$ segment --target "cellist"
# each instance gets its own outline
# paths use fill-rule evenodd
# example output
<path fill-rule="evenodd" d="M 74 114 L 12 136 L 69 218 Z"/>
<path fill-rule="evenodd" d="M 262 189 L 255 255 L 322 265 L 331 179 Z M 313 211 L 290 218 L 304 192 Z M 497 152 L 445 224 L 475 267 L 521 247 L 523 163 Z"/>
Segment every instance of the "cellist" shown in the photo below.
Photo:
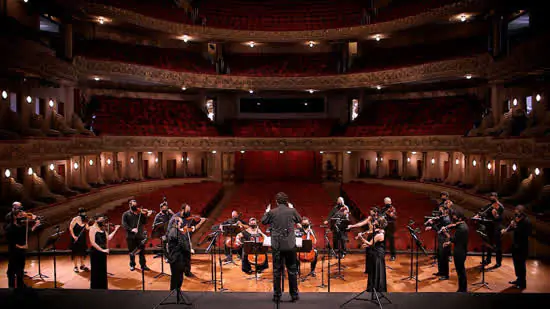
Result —
<path fill-rule="evenodd" d="M 310 276 L 312 277 L 316 277 L 315 269 L 317 264 L 318 258 L 318 252 L 316 248 L 315 249 L 317 240 L 316 236 L 312 228 L 311 229 L 311 224 L 309 218 L 303 217 L 299 228 L 303 235 L 304 239 L 312 240 L 312 252 L 307 253 L 298 253 L 298 259 L 302 262 L 310 262 L 310 273 L 306 275 L 306 277 Z M 300 266 L 300 263 L 297 265 Z"/>
<path fill-rule="evenodd" d="M 236 235 L 236 242 L 238 246 L 242 245 L 246 241 L 263 242 L 266 236 L 257 225 L 257 220 L 254 218 L 250 218 L 248 224 L 248 228 Z M 262 254 L 258 257 L 254 256 L 250 256 L 244 252 L 244 246 L 242 249 L 242 263 L 241 267 L 242 271 L 248 274 L 253 274 L 251 264 L 256 264 L 256 272 L 260 273 L 267 269 L 268 265 L 267 254 Z"/>

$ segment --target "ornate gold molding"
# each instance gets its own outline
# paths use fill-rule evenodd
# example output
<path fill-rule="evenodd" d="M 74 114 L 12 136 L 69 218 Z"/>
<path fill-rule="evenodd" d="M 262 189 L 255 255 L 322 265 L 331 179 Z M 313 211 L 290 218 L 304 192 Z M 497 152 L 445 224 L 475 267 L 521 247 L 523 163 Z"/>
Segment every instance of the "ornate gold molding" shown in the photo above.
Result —
<path fill-rule="evenodd" d="M 90 15 L 110 17 L 118 23 L 128 23 L 145 28 L 160 31 L 179 36 L 184 34 L 204 40 L 217 41 L 246 41 L 253 40 L 263 42 L 284 42 L 318 40 L 360 39 L 378 33 L 389 33 L 444 20 L 448 20 L 451 16 L 461 13 L 482 11 L 488 8 L 488 0 L 466 0 L 445 6 L 420 14 L 401 18 L 390 21 L 361 26 L 353 27 L 307 31 L 262 31 L 234 30 L 199 26 L 167 21 L 151 17 L 128 10 L 105 5 L 88 3 L 83 9 Z"/>
<path fill-rule="evenodd" d="M 19 143 L 0 144 L 0 166 L 26 166 L 50 160 L 65 159 L 72 156 L 85 155 L 101 152 L 152 151 L 210 151 L 233 152 L 243 150 L 300 150 L 323 151 L 379 151 L 383 152 L 394 151 L 456 151 L 468 154 L 484 154 L 490 158 L 499 159 L 511 159 L 520 162 L 529 162 L 546 163 L 550 162 L 550 141 L 530 138 L 517 138 L 503 139 L 487 137 L 439 136 L 360 137 L 295 138 L 271 138 L 197 137 L 188 138 L 180 137 L 141 137 L 119 136 L 92 137 L 79 137 L 56 139 L 36 139 L 26 140 Z"/>
<path fill-rule="evenodd" d="M 254 77 L 225 75 L 203 74 L 172 71 L 139 65 L 118 62 L 95 60 L 79 57 L 75 57 L 74 64 L 84 79 L 92 75 L 100 75 L 117 76 L 129 79 L 138 79 L 180 87 L 184 85 L 189 88 L 227 89 L 267 89 L 288 90 L 354 88 L 371 87 L 382 85 L 396 84 L 416 81 L 452 78 L 460 78 L 467 74 L 472 74 L 477 77 L 484 77 L 486 73 L 486 67 L 490 56 L 485 55 L 481 56 L 434 62 L 396 69 L 373 72 L 320 76 L 302 77 Z"/>

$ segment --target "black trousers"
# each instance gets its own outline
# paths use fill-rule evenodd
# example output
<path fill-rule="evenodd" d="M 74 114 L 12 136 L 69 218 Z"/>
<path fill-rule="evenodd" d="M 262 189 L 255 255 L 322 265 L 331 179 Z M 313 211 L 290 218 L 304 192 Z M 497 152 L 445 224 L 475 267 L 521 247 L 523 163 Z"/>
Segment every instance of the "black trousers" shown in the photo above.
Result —
<path fill-rule="evenodd" d="M 438 273 L 442 276 L 449 276 L 449 258 L 451 255 L 451 251 L 450 247 L 444 247 L 443 245 L 444 241 L 438 241 L 437 256 L 438 269 Z"/>
<path fill-rule="evenodd" d="M 515 273 L 517 279 L 517 285 L 523 288 L 527 287 L 526 286 L 526 262 L 528 254 L 528 250 L 521 248 L 512 248 L 512 255 Z"/>
<path fill-rule="evenodd" d="M 291 296 L 298 296 L 297 271 L 297 262 L 296 251 L 294 250 L 287 251 L 273 250 L 272 254 L 273 258 L 273 274 L 274 278 L 273 283 L 274 296 L 279 297 L 282 295 L 281 288 L 282 284 L 281 280 L 283 264 L 284 263 L 287 269 L 288 278 L 289 286 L 289 292 Z"/>
<path fill-rule="evenodd" d="M 255 262 L 255 255 L 251 255 L 243 254 L 242 257 L 242 263 L 241 268 L 243 272 L 251 272 L 252 270 L 252 265 L 249 261 L 249 256 L 251 259 L 251 261 Z M 268 264 L 267 255 L 262 254 L 258 254 L 258 260 L 261 258 L 265 257 L 265 262 L 260 264 L 256 267 L 256 271 L 260 272 L 268 268 Z"/>
<path fill-rule="evenodd" d="M 317 249 L 314 249 L 314 253 L 315 253 L 313 261 L 310 264 L 310 271 L 313 272 L 315 271 L 318 260 L 318 253 Z M 301 269 L 301 264 L 299 260 L 298 263 L 298 270 L 300 274 L 301 272 L 300 267 Z"/>
<path fill-rule="evenodd" d="M 183 271 L 188 277 L 191 273 L 191 252 L 189 251 L 182 251 L 183 258 L 182 262 L 183 262 L 182 268 L 183 266 Z"/>
<path fill-rule="evenodd" d="M 16 249 L 14 252 L 9 252 L 7 273 L 8 281 L 8 288 L 24 288 L 25 286 L 23 278 L 24 278 L 24 271 L 26 260 L 26 256 L 25 251 Z"/>
<path fill-rule="evenodd" d="M 130 238 L 126 238 L 129 252 L 131 253 L 138 248 L 140 248 L 141 249 L 138 255 L 139 255 L 139 261 L 141 268 L 147 267 L 146 266 L 146 262 L 144 249 L 145 246 L 141 244 L 141 243 L 143 239 L 139 238 L 129 237 Z M 135 256 L 130 254 L 130 264 L 129 262 L 130 267 L 136 267 Z"/>
<path fill-rule="evenodd" d="M 171 263 L 170 264 L 171 275 L 170 282 L 170 290 L 175 290 L 173 289 L 181 290 L 181 287 L 183 283 L 184 275 L 185 264 L 182 258 Z"/>
<path fill-rule="evenodd" d="M 333 234 L 333 250 L 338 254 L 342 254 L 340 253 L 346 254 L 347 252 L 347 247 L 346 249 L 347 241 L 347 234 L 344 232 L 338 232 L 334 231 Z"/>
<path fill-rule="evenodd" d="M 454 254 L 453 260 L 454 262 L 458 278 L 458 292 L 467 292 L 467 278 L 465 266 L 466 256 L 466 254 Z"/>
<path fill-rule="evenodd" d="M 90 279 L 90 289 L 108 289 L 107 264 L 107 254 L 98 251 L 92 248 L 90 254 L 90 266 L 91 270 Z"/>
<path fill-rule="evenodd" d="M 395 236 L 394 238 L 395 230 L 395 222 L 388 222 L 388 224 L 385 231 L 385 240 L 386 244 L 389 243 L 389 249 L 391 257 L 395 257 L 396 253 L 395 246 Z"/>
<path fill-rule="evenodd" d="M 239 250 L 231 249 L 229 246 L 225 245 L 224 246 L 224 252 L 227 260 L 232 260 L 233 257 L 232 254 L 239 254 Z"/>
<path fill-rule="evenodd" d="M 493 246 L 494 250 L 490 248 L 487 249 L 487 253 L 486 260 L 489 264 L 491 261 L 492 255 L 494 252 L 496 259 L 496 264 L 501 264 L 502 260 L 502 240 L 500 230 L 502 230 L 497 227 L 492 231 L 488 231 L 491 233 L 490 236 L 491 245 Z"/>

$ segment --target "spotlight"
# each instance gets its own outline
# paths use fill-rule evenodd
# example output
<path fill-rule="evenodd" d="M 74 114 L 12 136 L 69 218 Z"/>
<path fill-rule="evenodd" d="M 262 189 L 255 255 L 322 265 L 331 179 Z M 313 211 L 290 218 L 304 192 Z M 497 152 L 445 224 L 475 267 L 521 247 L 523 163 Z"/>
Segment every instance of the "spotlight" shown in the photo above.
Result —
<path fill-rule="evenodd" d="M 6 178 L 10 178 L 11 174 L 10 170 L 8 169 L 6 169 L 4 174 Z"/>
<path fill-rule="evenodd" d="M 539 94 L 537 94 L 536 97 L 535 96 L 537 102 L 540 102 L 541 100 L 541 95 Z M 4 91 L 2 94 L 2 97 L 4 97 Z"/>
<path fill-rule="evenodd" d="M 8 97 L 8 92 L 5 90 L 3 90 L 1 94 L 2 99 L 6 100 Z"/>
<path fill-rule="evenodd" d="M 473 166 L 475 167 L 477 165 L 477 161 L 474 159 L 472 163 Z"/>
<path fill-rule="evenodd" d="M 514 163 L 512 166 L 512 170 L 515 172 L 517 169 L 517 165 Z"/>
<path fill-rule="evenodd" d="M 55 167 L 53 163 L 49 165 L 50 172 L 51 171 L 53 171 Z"/>
<path fill-rule="evenodd" d="M 79 167 L 78 163 L 76 162 L 74 162 L 73 166 L 74 170 L 77 170 Z"/>
<path fill-rule="evenodd" d="M 51 98 L 49 101 L 49 105 L 52 109 L 54 105 L 54 102 Z"/>
<path fill-rule="evenodd" d="M 540 173 L 540 169 L 539 168 L 535 168 L 535 172 L 534 170 L 536 176 L 538 176 Z"/>
<path fill-rule="evenodd" d="M 132 156 L 130 159 L 130 163 L 133 164 L 134 163 L 134 159 Z"/>
<path fill-rule="evenodd" d="M 32 104 L 32 97 L 31 96 L 27 96 L 26 98 L 26 102 L 30 104 L 31 102 Z"/>
<path fill-rule="evenodd" d="M 89 161 L 89 165 L 92 166 L 93 166 L 94 162 L 94 161 L 90 159 Z"/>
<path fill-rule="evenodd" d="M 29 176 L 33 175 L 33 169 L 29 167 L 28 170 L 28 174 Z"/>
<path fill-rule="evenodd" d="M 111 159 L 109 159 L 111 158 L 107 159 L 107 164 L 110 165 L 111 163 Z"/>

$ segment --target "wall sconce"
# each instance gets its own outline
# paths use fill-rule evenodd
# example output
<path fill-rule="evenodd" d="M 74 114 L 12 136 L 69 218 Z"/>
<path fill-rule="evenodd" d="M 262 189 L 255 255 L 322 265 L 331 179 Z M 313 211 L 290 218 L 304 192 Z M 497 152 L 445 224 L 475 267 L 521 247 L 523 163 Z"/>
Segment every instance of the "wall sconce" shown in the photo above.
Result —
<path fill-rule="evenodd" d="M 351 154 L 352 152 L 351 151 L 347 151 L 347 154 Z"/>
<path fill-rule="evenodd" d="M 34 174 L 32 173 L 34 173 L 32 168 L 30 166 L 28 169 L 28 175 L 30 176 Z"/>
<path fill-rule="evenodd" d="M 513 106 L 517 106 L 518 105 L 518 101 L 515 97 L 515 99 L 513 99 Z"/>
<path fill-rule="evenodd" d="M 241 150 L 240 153 L 243 154 L 245 153 L 245 150 Z"/>
<path fill-rule="evenodd" d="M 76 162 L 74 162 L 73 166 L 74 170 L 77 170 L 79 167 L 78 163 Z"/>
<path fill-rule="evenodd" d="M 380 161 L 383 162 L 383 157 L 382 158 L 381 156 Z"/>
<path fill-rule="evenodd" d="M 130 163 L 133 164 L 134 163 L 134 159 L 132 156 L 130 159 Z"/>
<path fill-rule="evenodd" d="M 92 166 L 93 166 L 94 162 L 91 158 L 89 161 L 89 165 Z"/>
<path fill-rule="evenodd" d="M 414 151 L 410 153 L 414 154 L 412 155 L 414 155 L 418 152 Z"/>
<path fill-rule="evenodd" d="M 3 100 L 6 100 L 8 97 L 8 92 L 5 90 L 4 89 L 1 93 L 1 96 Z"/>
<path fill-rule="evenodd" d="M 11 171 L 8 169 L 6 169 L 4 174 L 6 178 L 10 178 L 11 174 Z"/>
<path fill-rule="evenodd" d="M 410 164 L 411 158 L 409 156 L 407 159 L 407 163 L 408 161 Z"/>
<path fill-rule="evenodd" d="M 459 159 L 457 159 L 459 158 L 455 159 L 455 164 L 458 165 L 459 165 Z"/>
<path fill-rule="evenodd" d="M 492 164 L 489 162 L 487 165 L 487 169 L 490 170 L 492 169 Z"/>
<path fill-rule="evenodd" d="M 514 163 L 512 166 L 512 170 L 515 172 L 517 169 L 517 165 Z"/>
<path fill-rule="evenodd" d="M 184 157 L 182 155 L 181 161 L 184 162 Z"/>
<path fill-rule="evenodd" d="M 283 154 L 285 152 L 281 150 L 281 151 L 278 152 L 281 154 Z"/>
<path fill-rule="evenodd" d="M 51 171 L 53 171 L 55 167 L 53 163 L 49 165 L 50 172 Z"/>
<path fill-rule="evenodd" d="M 218 151 L 214 150 L 213 149 L 212 154 L 216 154 L 217 152 Z"/>
<path fill-rule="evenodd" d="M 32 97 L 31 96 L 27 96 L 26 98 L 26 102 L 29 104 L 32 103 Z"/>
<path fill-rule="evenodd" d="M 540 175 L 540 169 L 539 168 L 535 168 L 535 170 L 534 171 L 536 176 Z"/>
<path fill-rule="evenodd" d="M 111 160 L 109 157 L 107 160 L 107 164 L 110 165 L 111 164 Z"/>
<path fill-rule="evenodd" d="M 539 94 L 537 94 L 535 98 L 537 102 L 540 102 L 541 100 L 541 95 Z"/>
<path fill-rule="evenodd" d="M 49 105 L 51 109 L 52 108 L 54 107 L 54 102 L 51 98 L 49 101 Z"/>
<path fill-rule="evenodd" d="M 190 158 L 188 156 L 186 159 L 187 162 L 190 162 Z"/>
<path fill-rule="evenodd" d="M 147 154 L 151 155 L 153 153 L 151 152 L 147 152 Z"/>
<path fill-rule="evenodd" d="M 318 152 L 321 154 L 322 154 L 325 152 L 323 151 Z"/>
<path fill-rule="evenodd" d="M 380 159 L 377 157 L 376 156 L 375 161 L 378 161 Z"/>
<path fill-rule="evenodd" d="M 158 163 L 158 158 L 155 158 L 155 163 Z"/>
<path fill-rule="evenodd" d="M 476 167 L 477 163 L 478 162 L 474 159 L 472 162 L 473 167 Z"/>
<path fill-rule="evenodd" d="M 435 160 L 433 157 L 431 160 L 431 164 L 434 165 L 435 164 Z"/>

